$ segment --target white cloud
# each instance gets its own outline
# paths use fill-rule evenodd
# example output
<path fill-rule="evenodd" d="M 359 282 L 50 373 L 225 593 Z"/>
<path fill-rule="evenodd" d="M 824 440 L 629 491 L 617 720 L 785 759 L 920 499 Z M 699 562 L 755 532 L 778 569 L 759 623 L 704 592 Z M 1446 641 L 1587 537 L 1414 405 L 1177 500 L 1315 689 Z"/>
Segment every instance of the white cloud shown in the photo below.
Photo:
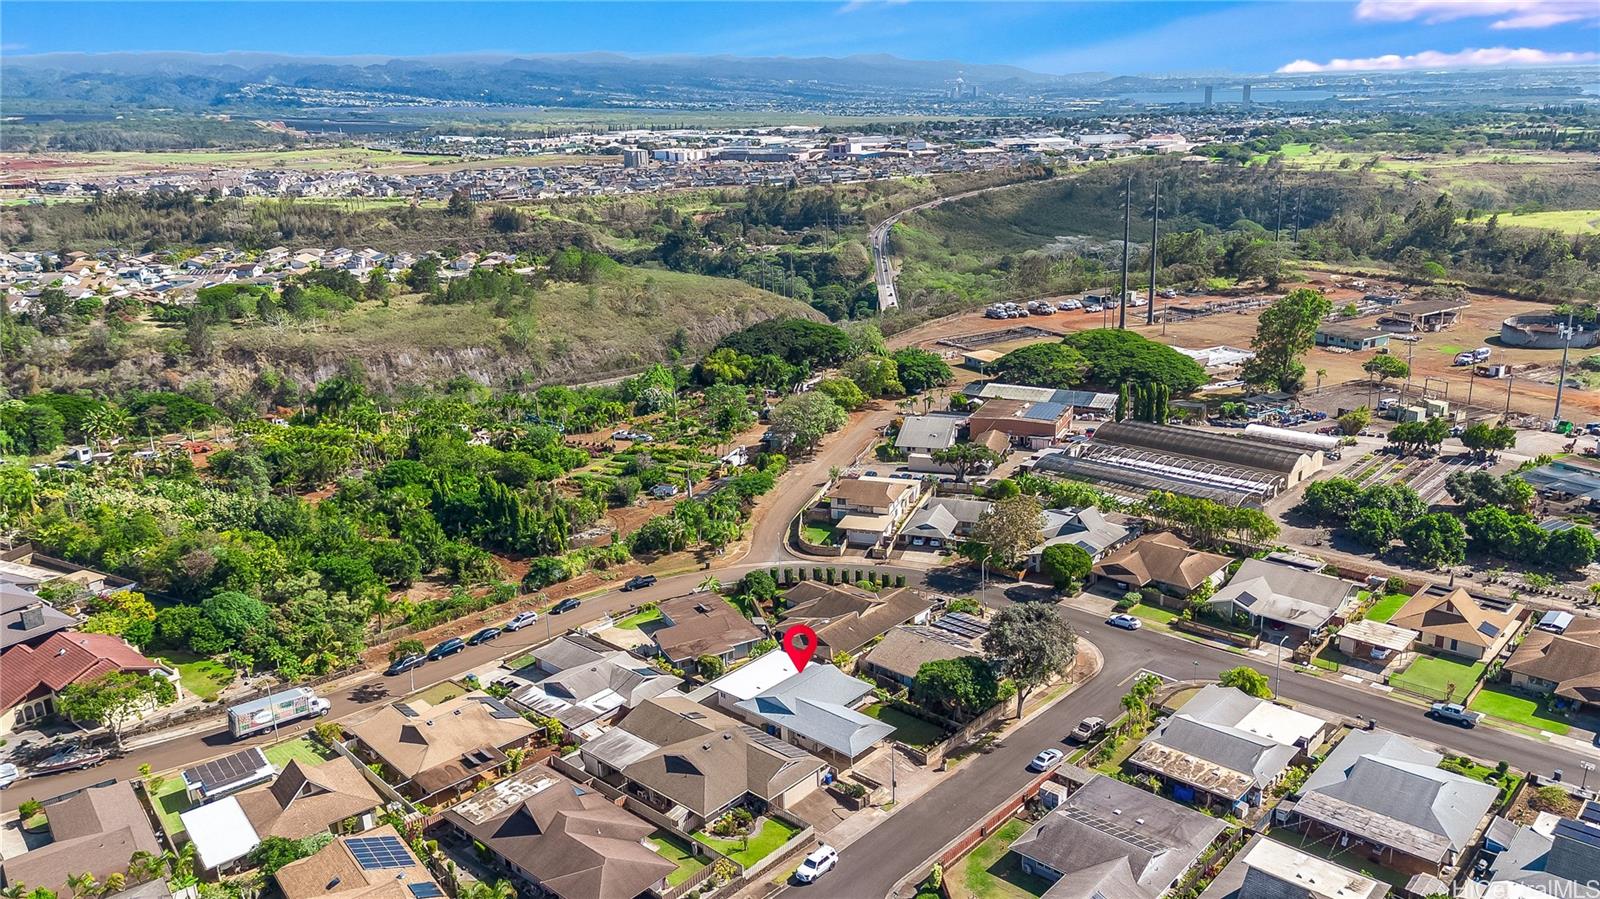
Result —
<path fill-rule="evenodd" d="M 1498 47 L 1494 48 L 1468 49 L 1457 52 L 1427 51 L 1406 55 L 1391 54 L 1364 58 L 1336 58 L 1323 63 L 1300 59 L 1277 69 L 1281 73 L 1347 72 L 1500 66 L 1533 67 L 1594 63 L 1600 62 L 1600 52 L 1555 52 L 1537 49 Z"/>
<path fill-rule="evenodd" d="M 1491 28 L 1498 30 L 1523 29 L 1538 29 L 1587 20 L 1600 20 L 1600 4 L 1592 0 L 1360 0 L 1355 11 L 1356 19 L 1371 21 L 1402 22 L 1421 20 L 1428 24 L 1437 24 L 1468 18 L 1495 17 Z"/>

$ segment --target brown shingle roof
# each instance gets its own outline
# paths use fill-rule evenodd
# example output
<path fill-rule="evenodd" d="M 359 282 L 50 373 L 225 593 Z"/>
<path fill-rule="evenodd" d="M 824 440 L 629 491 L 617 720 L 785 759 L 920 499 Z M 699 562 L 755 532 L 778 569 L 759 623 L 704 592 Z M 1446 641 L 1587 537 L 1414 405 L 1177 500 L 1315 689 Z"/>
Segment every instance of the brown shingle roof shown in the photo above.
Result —
<path fill-rule="evenodd" d="M 1516 603 L 1506 612 L 1498 612 L 1483 608 L 1464 589 L 1459 588 L 1444 596 L 1433 595 L 1425 588 L 1416 593 L 1388 622 L 1398 627 L 1419 631 L 1426 642 L 1429 637 L 1439 636 L 1462 643 L 1487 648 L 1500 639 L 1505 632 L 1513 626 L 1522 607 Z"/>
<path fill-rule="evenodd" d="M 160 663 L 143 656 L 120 638 L 104 634 L 57 631 L 36 647 L 18 644 L 7 649 L 0 656 L 0 709 L 8 709 L 33 696 L 57 692 L 70 683 L 86 682 L 110 673 L 125 671 L 147 672 L 161 667 Z"/>
<path fill-rule="evenodd" d="M 658 605 L 662 615 L 671 620 L 672 625 L 655 631 L 652 638 L 662 653 L 672 660 L 694 659 L 706 654 L 721 655 L 740 645 L 761 640 L 764 634 L 726 601 L 713 593 L 677 597 L 663 601 Z"/>
<path fill-rule="evenodd" d="M 130 857 L 136 850 L 159 854 L 162 850 L 143 807 L 128 781 L 109 786 L 89 788 L 66 800 L 46 806 L 52 843 L 3 861 L 0 865 L 8 885 L 24 883 L 30 888 L 44 887 L 64 896 L 72 893 L 65 884 L 69 876 L 90 872 L 103 881 L 110 873 L 126 871 Z"/>
<path fill-rule="evenodd" d="M 523 801 L 507 803 L 482 818 L 459 806 L 446 812 L 446 819 L 501 856 L 529 873 L 546 889 L 562 899 L 633 899 L 654 887 L 677 868 L 675 863 L 663 858 L 642 842 L 657 827 L 616 806 L 602 795 L 572 782 L 553 770 L 540 767 L 516 775 L 516 789 L 529 792 Z"/>
<path fill-rule="evenodd" d="M 826 495 L 831 500 L 841 500 L 854 506 L 878 508 L 887 508 L 899 497 L 915 486 L 910 482 L 894 479 L 854 478 L 843 478 Z"/>
<path fill-rule="evenodd" d="M 626 777 L 684 806 L 703 817 L 722 808 L 748 792 L 768 801 L 823 768 L 823 760 L 686 698 L 657 697 L 641 705 L 623 720 L 621 728 L 660 748 L 625 768 Z"/>
<path fill-rule="evenodd" d="M 854 653 L 871 640 L 898 625 L 904 624 L 932 608 L 932 602 L 908 586 L 877 595 L 852 586 L 831 586 L 809 582 L 795 586 L 786 595 L 787 605 L 782 619 L 785 624 L 806 623 L 816 631 L 819 645 L 829 654 L 840 651 Z"/>
<path fill-rule="evenodd" d="M 1562 634 L 1535 629 L 1525 639 L 1504 665 L 1505 670 L 1555 683 L 1555 693 L 1565 698 L 1592 703 L 1600 702 L 1600 618 L 1577 617 Z"/>
<path fill-rule="evenodd" d="M 468 694 L 435 706 L 404 711 L 399 704 L 387 706 L 365 721 L 347 726 L 347 730 L 358 738 L 390 767 L 407 779 L 417 779 L 438 768 L 462 764 L 463 757 L 475 751 L 498 750 L 530 738 L 538 732 L 538 727 L 481 694 Z"/>
<path fill-rule="evenodd" d="M 327 829 L 337 822 L 366 812 L 382 804 L 382 799 L 352 762 L 341 756 L 314 766 L 304 765 L 298 760 L 292 760 L 273 784 L 245 791 L 237 795 L 238 804 L 258 836 L 264 839 L 269 836 L 299 839 Z"/>
<path fill-rule="evenodd" d="M 274 874 L 285 899 L 308 899 L 325 896 L 367 899 L 416 899 L 408 887 L 414 884 L 437 884 L 427 870 L 412 855 L 410 866 L 363 870 L 348 847 L 349 836 L 341 836 L 311 856 L 289 863 Z M 384 825 L 360 834 L 357 838 L 401 837 L 392 826 Z"/>
<path fill-rule="evenodd" d="M 1169 584 L 1190 592 L 1232 561 L 1226 556 L 1196 550 L 1180 537 L 1170 531 L 1141 537 L 1102 560 L 1092 569 L 1098 575 L 1142 587 L 1153 582 Z"/>

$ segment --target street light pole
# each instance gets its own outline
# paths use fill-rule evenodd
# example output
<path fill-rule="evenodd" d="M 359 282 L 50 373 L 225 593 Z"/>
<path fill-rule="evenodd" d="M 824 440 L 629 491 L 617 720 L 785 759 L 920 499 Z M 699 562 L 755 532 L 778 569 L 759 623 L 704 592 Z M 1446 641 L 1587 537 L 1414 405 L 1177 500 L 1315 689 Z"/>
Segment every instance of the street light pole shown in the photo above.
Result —
<path fill-rule="evenodd" d="M 1278 642 L 1278 651 L 1275 664 L 1273 691 L 1274 701 L 1278 698 L 1279 685 L 1281 681 L 1281 668 L 1282 652 L 1285 644 L 1290 635 L 1286 633 Z"/>
<path fill-rule="evenodd" d="M 1574 334 L 1574 318 L 1575 310 L 1569 306 L 1569 313 L 1566 325 L 1558 331 L 1563 340 L 1563 352 L 1561 360 L 1552 421 L 1552 426 L 1558 426 L 1561 419 L 1561 409 L 1571 340 Z"/>
<path fill-rule="evenodd" d="M 1586 789 L 1586 780 L 1589 773 L 1595 769 L 1595 764 L 1588 761 L 1580 761 L 1580 767 L 1583 772 L 1580 784 L 1580 790 Z"/>

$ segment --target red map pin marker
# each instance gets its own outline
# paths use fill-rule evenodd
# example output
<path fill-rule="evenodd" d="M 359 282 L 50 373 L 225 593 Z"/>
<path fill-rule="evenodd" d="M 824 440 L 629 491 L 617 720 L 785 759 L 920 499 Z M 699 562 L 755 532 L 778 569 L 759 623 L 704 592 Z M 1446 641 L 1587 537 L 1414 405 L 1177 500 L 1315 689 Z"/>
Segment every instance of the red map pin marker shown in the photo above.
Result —
<path fill-rule="evenodd" d="M 816 634 L 811 627 L 801 624 L 797 624 L 788 628 L 782 636 L 781 647 L 795 666 L 797 673 L 803 671 L 815 653 L 818 642 Z"/>

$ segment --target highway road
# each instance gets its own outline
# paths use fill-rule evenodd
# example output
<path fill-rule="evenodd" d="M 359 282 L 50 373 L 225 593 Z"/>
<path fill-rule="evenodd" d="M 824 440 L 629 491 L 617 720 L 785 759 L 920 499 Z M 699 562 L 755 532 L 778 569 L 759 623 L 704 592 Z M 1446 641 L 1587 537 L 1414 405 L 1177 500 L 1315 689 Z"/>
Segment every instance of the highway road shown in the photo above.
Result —
<path fill-rule="evenodd" d="M 1049 746 L 1066 747 L 1065 736 L 1082 718 L 1095 714 L 1109 719 L 1121 713 L 1120 700 L 1132 679 L 1143 670 L 1174 679 L 1214 679 L 1222 670 L 1247 663 L 1271 677 L 1275 671 L 1271 659 L 1250 658 L 1149 629 L 1130 632 L 1106 626 L 1099 615 L 1059 605 L 1064 620 L 1098 647 L 1106 663 L 1101 673 L 1024 726 L 1004 736 L 1002 747 L 964 762 L 951 777 L 900 810 L 841 852 L 840 865 L 821 882 L 828 896 L 844 899 L 882 899 L 903 876 L 916 872 L 923 863 L 1030 780 L 1026 765 L 1038 751 Z M 1284 668 L 1278 685 L 1282 698 L 1350 716 L 1377 719 L 1381 727 L 1414 737 L 1445 752 L 1465 753 L 1489 762 L 1505 759 L 1515 767 L 1546 774 L 1558 767 L 1575 774 L 1581 757 L 1565 748 L 1485 726 L 1469 732 L 1425 718 L 1420 707 L 1386 698 L 1382 693 L 1305 675 Z M 791 886 L 779 896 L 796 899 L 806 887 Z M 994 595 L 989 605 L 1002 606 L 1009 601 Z"/>
<path fill-rule="evenodd" d="M 945 203 L 1030 182 L 1019 182 L 982 188 L 937 198 L 896 212 L 873 227 L 870 233 L 870 245 L 873 256 L 878 295 L 878 304 L 880 312 L 899 306 L 894 270 L 887 244 L 889 234 L 893 226 L 908 214 L 936 207 Z"/>

